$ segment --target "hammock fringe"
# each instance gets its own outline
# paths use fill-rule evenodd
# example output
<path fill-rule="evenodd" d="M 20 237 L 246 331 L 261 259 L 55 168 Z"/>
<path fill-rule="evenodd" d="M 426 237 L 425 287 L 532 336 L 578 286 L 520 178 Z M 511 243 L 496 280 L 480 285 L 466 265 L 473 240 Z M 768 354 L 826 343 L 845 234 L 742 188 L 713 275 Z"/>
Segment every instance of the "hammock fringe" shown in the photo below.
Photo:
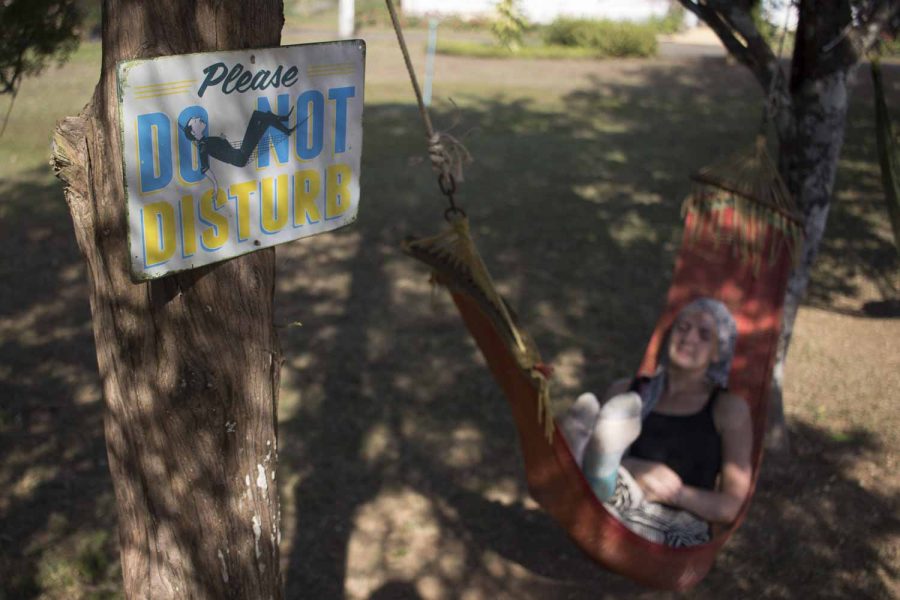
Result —
<path fill-rule="evenodd" d="M 555 427 L 552 411 L 549 378 L 542 370 L 543 362 L 536 345 L 527 333 L 519 327 L 516 317 L 498 291 L 492 278 L 471 237 L 468 219 L 463 216 L 453 220 L 449 229 L 431 237 L 405 240 L 401 246 L 405 253 L 426 263 L 432 268 L 432 281 L 446 287 L 460 289 L 474 298 L 502 332 L 509 348 L 521 369 L 528 373 L 534 386 L 538 392 L 537 419 L 543 426 L 548 443 L 552 443 Z"/>
<path fill-rule="evenodd" d="M 802 247 L 804 220 L 766 149 L 765 138 L 760 135 L 753 146 L 701 170 L 692 176 L 694 187 L 682 205 L 682 217 L 686 218 L 690 243 L 694 243 L 707 227 L 717 249 L 720 241 L 730 245 L 736 257 L 753 266 L 754 271 L 758 274 L 764 256 L 770 266 L 777 260 L 782 244 L 788 244 L 794 264 L 798 263 Z"/>

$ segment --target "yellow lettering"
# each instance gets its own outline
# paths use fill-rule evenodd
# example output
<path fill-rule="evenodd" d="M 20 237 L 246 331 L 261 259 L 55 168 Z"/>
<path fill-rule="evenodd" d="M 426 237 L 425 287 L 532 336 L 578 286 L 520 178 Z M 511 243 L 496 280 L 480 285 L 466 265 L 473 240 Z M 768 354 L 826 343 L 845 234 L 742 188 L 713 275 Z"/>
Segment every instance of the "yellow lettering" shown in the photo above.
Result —
<path fill-rule="evenodd" d="M 352 202 L 349 190 L 349 185 L 351 181 L 351 170 L 349 166 L 344 164 L 335 164 L 326 167 L 326 219 L 337 217 L 346 212 Z"/>
<path fill-rule="evenodd" d="M 146 267 L 164 263 L 174 255 L 176 248 L 176 228 L 174 207 L 167 202 L 156 202 L 144 206 L 141 210 L 145 260 Z"/>
<path fill-rule="evenodd" d="M 220 189 L 214 199 L 214 190 L 210 188 L 202 197 L 200 203 L 200 216 L 202 220 L 211 226 L 201 233 L 201 242 L 206 250 L 216 250 L 222 247 L 227 241 L 229 237 L 229 226 L 228 219 L 217 210 L 226 204 L 225 191 Z"/>
<path fill-rule="evenodd" d="M 276 178 L 268 177 L 262 179 L 261 216 L 262 229 L 267 233 L 275 233 L 281 230 L 287 222 L 288 216 L 288 175 L 280 175 Z"/>
<path fill-rule="evenodd" d="M 239 241 L 247 240 L 250 236 L 250 197 L 252 192 L 256 191 L 258 185 L 257 181 L 247 181 L 229 186 L 229 197 L 235 198 L 237 206 L 238 236 Z"/>
<path fill-rule="evenodd" d="M 294 182 L 294 207 L 293 226 L 298 227 L 308 223 L 318 223 L 321 219 L 321 214 L 315 201 L 319 194 L 321 187 L 321 177 L 319 171 L 312 169 L 296 171 Z"/>
<path fill-rule="evenodd" d="M 186 256 L 191 256 L 195 254 L 197 250 L 195 215 L 195 204 L 191 195 L 184 195 L 180 204 L 181 211 L 183 254 Z"/>

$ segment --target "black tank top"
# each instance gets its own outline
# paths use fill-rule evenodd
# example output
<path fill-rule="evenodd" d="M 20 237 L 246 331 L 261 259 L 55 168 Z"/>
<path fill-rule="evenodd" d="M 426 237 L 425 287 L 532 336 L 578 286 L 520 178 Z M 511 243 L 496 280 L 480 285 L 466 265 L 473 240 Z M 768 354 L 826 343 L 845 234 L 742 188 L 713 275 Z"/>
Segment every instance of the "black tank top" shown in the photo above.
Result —
<path fill-rule="evenodd" d="M 643 421 L 640 435 L 630 448 L 628 455 L 632 457 L 666 464 L 678 475 L 685 484 L 704 489 L 713 490 L 721 467 L 721 437 L 715 427 L 713 416 L 713 406 L 720 388 L 716 388 L 711 393 L 707 402 L 701 410 L 689 415 L 670 415 L 651 412 Z"/>

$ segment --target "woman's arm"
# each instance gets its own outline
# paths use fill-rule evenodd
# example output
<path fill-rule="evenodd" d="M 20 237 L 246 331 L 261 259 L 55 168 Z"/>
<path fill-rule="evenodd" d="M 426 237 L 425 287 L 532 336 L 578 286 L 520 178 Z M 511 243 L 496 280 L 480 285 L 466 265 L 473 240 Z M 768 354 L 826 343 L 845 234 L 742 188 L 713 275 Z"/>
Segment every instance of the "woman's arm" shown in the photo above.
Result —
<path fill-rule="evenodd" d="M 674 506 L 678 498 L 685 486 L 678 474 L 665 464 L 653 461 L 631 457 L 623 458 L 622 464 L 632 476 L 643 492 L 647 501 L 660 503 Z"/>
<path fill-rule="evenodd" d="M 738 397 L 730 394 L 723 394 L 716 402 L 713 415 L 716 426 L 722 438 L 722 467 L 720 475 L 720 484 L 717 491 L 704 490 L 690 486 L 683 486 L 674 499 L 673 505 L 689 511 L 706 520 L 716 523 L 730 523 L 735 519 L 750 489 L 752 475 L 751 464 L 752 440 L 752 429 L 749 409 L 745 401 Z"/>
<path fill-rule="evenodd" d="M 722 395 L 717 401 L 714 410 L 714 422 L 722 437 L 722 466 L 719 489 L 714 491 L 684 485 L 679 476 L 665 464 L 634 458 L 625 458 L 623 463 L 643 490 L 648 501 L 657 502 L 687 510 L 705 520 L 716 523 L 729 523 L 735 519 L 750 488 L 751 470 L 752 433 L 749 410 L 744 400 L 732 395 Z"/>

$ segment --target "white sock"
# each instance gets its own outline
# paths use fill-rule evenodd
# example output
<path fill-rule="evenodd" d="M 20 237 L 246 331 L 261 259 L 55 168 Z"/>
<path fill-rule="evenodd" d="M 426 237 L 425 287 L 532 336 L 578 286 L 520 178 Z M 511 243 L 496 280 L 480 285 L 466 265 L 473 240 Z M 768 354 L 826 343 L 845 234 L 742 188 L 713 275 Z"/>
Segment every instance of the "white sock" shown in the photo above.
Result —
<path fill-rule="evenodd" d="M 623 455 L 632 442 L 638 437 L 641 427 L 641 414 L 642 402 L 640 396 L 633 391 L 611 397 L 602 407 L 593 432 L 585 449 L 584 456 L 584 472 L 600 500 L 607 500 L 614 493 L 617 471 Z"/>
<path fill-rule="evenodd" d="M 584 393 L 573 403 L 560 420 L 558 424 L 561 431 L 569 446 L 571 452 L 578 466 L 582 466 L 585 449 L 587 443 L 592 434 L 600 412 L 600 403 L 593 393 Z"/>

